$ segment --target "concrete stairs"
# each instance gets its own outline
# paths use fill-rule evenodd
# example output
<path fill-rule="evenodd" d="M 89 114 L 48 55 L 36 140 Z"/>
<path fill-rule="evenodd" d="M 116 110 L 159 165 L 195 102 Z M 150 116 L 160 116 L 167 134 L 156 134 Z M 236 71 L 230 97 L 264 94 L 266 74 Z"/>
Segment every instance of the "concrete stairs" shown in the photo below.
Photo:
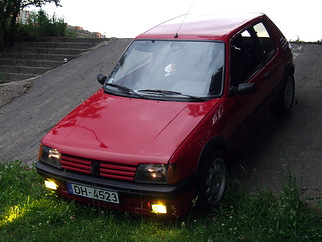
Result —
<path fill-rule="evenodd" d="M 36 77 L 69 61 L 80 56 L 83 53 L 89 51 L 94 47 L 103 42 L 109 39 L 97 38 L 78 38 L 56 37 L 44 37 L 42 38 L 33 38 L 23 42 L 17 42 L 14 47 L 5 49 L 4 51 L 0 52 L 0 83 L 23 80 Z"/>

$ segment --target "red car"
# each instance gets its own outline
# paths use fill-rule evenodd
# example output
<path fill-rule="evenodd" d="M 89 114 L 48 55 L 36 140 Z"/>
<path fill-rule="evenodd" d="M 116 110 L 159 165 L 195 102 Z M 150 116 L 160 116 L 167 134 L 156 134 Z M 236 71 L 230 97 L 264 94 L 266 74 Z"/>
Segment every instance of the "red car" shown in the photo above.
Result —
<path fill-rule="evenodd" d="M 160 214 L 168 216 L 179 216 L 190 210 L 193 205 L 203 209 L 215 206 L 222 197 L 225 189 L 228 158 L 252 125 L 269 107 L 275 114 L 284 115 L 289 113 L 292 107 L 294 94 L 294 65 L 289 43 L 280 31 L 266 15 L 257 13 L 229 14 L 201 16 L 181 16 L 159 25 L 136 37 L 125 51 L 113 71 L 108 77 L 102 74 L 98 74 L 98 81 L 102 84 L 102 88 L 62 120 L 42 139 L 39 155 L 39 160 L 36 164 L 37 172 L 43 176 L 47 187 L 56 190 L 59 195 L 79 201 L 109 208 L 143 215 Z"/>

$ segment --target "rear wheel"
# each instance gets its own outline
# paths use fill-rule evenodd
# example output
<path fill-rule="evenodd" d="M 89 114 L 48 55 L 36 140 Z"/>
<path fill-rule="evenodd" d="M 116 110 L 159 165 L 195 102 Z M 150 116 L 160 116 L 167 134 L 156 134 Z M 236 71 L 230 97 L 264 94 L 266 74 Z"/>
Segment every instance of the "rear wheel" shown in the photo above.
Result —
<path fill-rule="evenodd" d="M 214 206 L 220 201 L 224 193 L 226 185 L 227 179 L 227 174 L 226 165 L 227 159 L 224 153 L 220 151 L 217 151 L 208 159 L 204 166 L 200 176 L 198 191 L 197 208 L 204 210 Z"/>
<path fill-rule="evenodd" d="M 278 96 L 274 104 L 273 103 L 272 111 L 274 114 L 283 116 L 289 114 L 293 105 L 294 95 L 295 84 L 294 83 L 294 78 L 293 74 L 290 73 L 287 77 L 283 88 L 281 92 Z"/>

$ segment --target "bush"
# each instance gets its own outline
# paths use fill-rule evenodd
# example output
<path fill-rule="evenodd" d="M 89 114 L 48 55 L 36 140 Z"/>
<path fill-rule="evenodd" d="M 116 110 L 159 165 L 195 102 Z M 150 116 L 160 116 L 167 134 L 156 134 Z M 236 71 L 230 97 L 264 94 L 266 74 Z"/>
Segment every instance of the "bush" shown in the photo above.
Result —
<path fill-rule="evenodd" d="M 60 18 L 57 18 L 54 14 L 51 18 L 44 10 L 40 9 L 37 13 L 35 12 L 31 12 L 30 18 L 27 25 L 20 25 L 20 26 L 25 34 L 31 36 L 66 36 L 67 31 L 67 23 L 65 23 L 64 19 Z"/>

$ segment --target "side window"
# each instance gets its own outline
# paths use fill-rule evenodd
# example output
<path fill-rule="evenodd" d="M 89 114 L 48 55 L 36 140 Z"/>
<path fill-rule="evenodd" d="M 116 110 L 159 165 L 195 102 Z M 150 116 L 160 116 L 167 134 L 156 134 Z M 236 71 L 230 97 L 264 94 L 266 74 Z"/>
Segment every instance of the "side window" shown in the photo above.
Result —
<path fill-rule="evenodd" d="M 244 31 L 236 36 L 231 42 L 231 60 L 230 64 L 231 70 L 231 85 L 236 86 L 240 83 L 244 82 L 262 67 L 264 62 L 268 61 L 275 55 L 276 51 L 276 47 L 274 39 L 270 35 L 267 29 L 264 24 L 260 22 Z"/>
<path fill-rule="evenodd" d="M 274 56 L 276 52 L 276 48 L 274 40 L 269 34 L 266 28 L 263 23 L 259 23 L 254 26 L 254 29 L 261 45 L 264 61 L 267 61 Z"/>
<path fill-rule="evenodd" d="M 256 37 L 253 29 L 249 28 L 236 36 L 231 42 L 231 59 L 230 63 L 231 71 L 231 85 L 236 86 L 241 83 L 244 82 L 257 71 L 262 64 L 262 59 L 260 55 L 259 48 L 259 44 Z"/>

